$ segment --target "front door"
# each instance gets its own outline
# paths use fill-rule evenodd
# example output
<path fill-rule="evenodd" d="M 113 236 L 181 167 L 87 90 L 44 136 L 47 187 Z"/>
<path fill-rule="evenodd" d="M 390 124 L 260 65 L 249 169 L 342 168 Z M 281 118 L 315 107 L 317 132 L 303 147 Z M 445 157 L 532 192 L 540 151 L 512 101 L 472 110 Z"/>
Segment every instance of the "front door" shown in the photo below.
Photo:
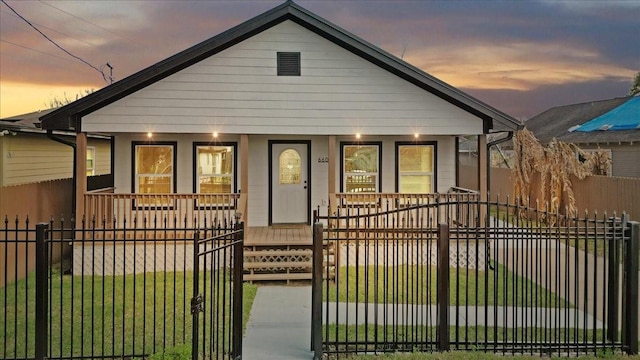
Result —
<path fill-rule="evenodd" d="M 308 162 L 309 142 L 278 142 L 272 141 L 270 145 L 271 160 L 271 176 L 270 181 L 271 187 L 271 224 L 296 223 L 309 223 L 309 201 L 310 187 L 308 175 Z"/>

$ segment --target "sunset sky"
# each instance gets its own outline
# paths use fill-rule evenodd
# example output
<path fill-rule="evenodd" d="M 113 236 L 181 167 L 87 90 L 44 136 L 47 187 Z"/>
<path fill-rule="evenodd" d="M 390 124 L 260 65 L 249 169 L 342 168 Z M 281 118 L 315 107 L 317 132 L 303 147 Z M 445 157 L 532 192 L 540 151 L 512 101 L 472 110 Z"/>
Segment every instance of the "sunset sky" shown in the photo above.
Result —
<path fill-rule="evenodd" d="M 297 0 L 300 5 L 375 45 L 517 118 L 526 119 L 550 107 L 626 95 L 636 72 L 640 71 L 640 0 L 567 0 L 451 1 Z M 278 5 L 284 1 L 218 1 L 106 1 L 41 1 L 3 0 L 11 7 L 66 50 L 108 74 L 106 63 L 112 64 L 114 79 L 121 79 Z M 53 98 L 73 98 L 88 89 L 98 89 L 107 85 L 99 71 L 63 52 L 12 12 L 4 3 L 0 3 L 0 118 L 47 108 Z"/>

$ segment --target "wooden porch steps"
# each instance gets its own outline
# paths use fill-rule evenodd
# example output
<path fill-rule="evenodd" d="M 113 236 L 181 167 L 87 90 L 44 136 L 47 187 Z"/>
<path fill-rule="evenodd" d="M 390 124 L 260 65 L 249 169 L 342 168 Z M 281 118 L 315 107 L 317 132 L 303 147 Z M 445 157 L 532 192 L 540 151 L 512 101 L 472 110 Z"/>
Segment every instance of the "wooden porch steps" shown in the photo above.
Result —
<path fill-rule="evenodd" d="M 291 281 L 308 281 L 312 279 L 313 238 L 311 226 L 306 225 L 287 225 L 283 226 L 257 227 L 249 227 L 244 243 L 244 281 L 261 282 L 277 281 L 289 283 Z M 333 263 L 333 255 L 331 251 L 324 257 L 327 264 Z"/>

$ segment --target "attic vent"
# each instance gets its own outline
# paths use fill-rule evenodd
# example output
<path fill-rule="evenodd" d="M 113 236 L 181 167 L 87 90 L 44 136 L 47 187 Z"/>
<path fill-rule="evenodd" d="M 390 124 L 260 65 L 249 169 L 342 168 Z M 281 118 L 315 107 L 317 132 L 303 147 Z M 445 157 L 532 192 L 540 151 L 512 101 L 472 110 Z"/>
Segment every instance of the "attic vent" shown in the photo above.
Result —
<path fill-rule="evenodd" d="M 300 52 L 277 52 L 277 76 L 301 76 L 300 56 Z"/>

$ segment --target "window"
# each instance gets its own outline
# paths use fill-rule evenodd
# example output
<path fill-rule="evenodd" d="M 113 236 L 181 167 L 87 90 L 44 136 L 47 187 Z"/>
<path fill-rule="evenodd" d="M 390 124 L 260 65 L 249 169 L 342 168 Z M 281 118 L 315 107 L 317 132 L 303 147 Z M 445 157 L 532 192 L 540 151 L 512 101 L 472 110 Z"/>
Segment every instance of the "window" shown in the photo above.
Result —
<path fill-rule="evenodd" d="M 292 149 L 286 149 L 280 154 L 279 161 L 279 184 L 300 184 L 301 178 L 301 158 L 299 154 L 296 150 Z"/>
<path fill-rule="evenodd" d="M 95 151 L 96 153 L 95 147 L 87 147 L 86 168 L 86 174 L 87 176 L 91 176 L 95 175 Z"/>
<path fill-rule="evenodd" d="M 165 194 L 175 192 L 175 176 L 176 172 L 175 157 L 175 143 L 165 143 L 143 144 L 133 142 L 133 172 L 134 176 L 133 183 L 133 188 L 136 193 L 147 194 Z"/>
<path fill-rule="evenodd" d="M 435 178 L 436 147 L 435 143 L 396 143 L 397 183 L 397 191 L 400 193 L 433 193 L 436 187 Z"/>
<path fill-rule="evenodd" d="M 196 175 L 194 176 L 195 184 L 194 190 L 196 193 L 217 194 L 227 194 L 235 192 L 235 173 L 236 161 L 235 157 L 236 149 L 236 143 L 220 143 L 213 145 L 198 143 L 194 143 L 194 158 Z"/>
<path fill-rule="evenodd" d="M 277 52 L 277 76 L 301 76 L 301 60 L 299 52 Z"/>
<path fill-rule="evenodd" d="M 342 169 L 342 191 L 348 193 L 369 193 L 378 192 L 380 188 L 380 178 L 379 173 L 380 165 L 380 143 L 365 143 L 361 144 L 353 145 L 342 144 L 341 149 Z"/>

